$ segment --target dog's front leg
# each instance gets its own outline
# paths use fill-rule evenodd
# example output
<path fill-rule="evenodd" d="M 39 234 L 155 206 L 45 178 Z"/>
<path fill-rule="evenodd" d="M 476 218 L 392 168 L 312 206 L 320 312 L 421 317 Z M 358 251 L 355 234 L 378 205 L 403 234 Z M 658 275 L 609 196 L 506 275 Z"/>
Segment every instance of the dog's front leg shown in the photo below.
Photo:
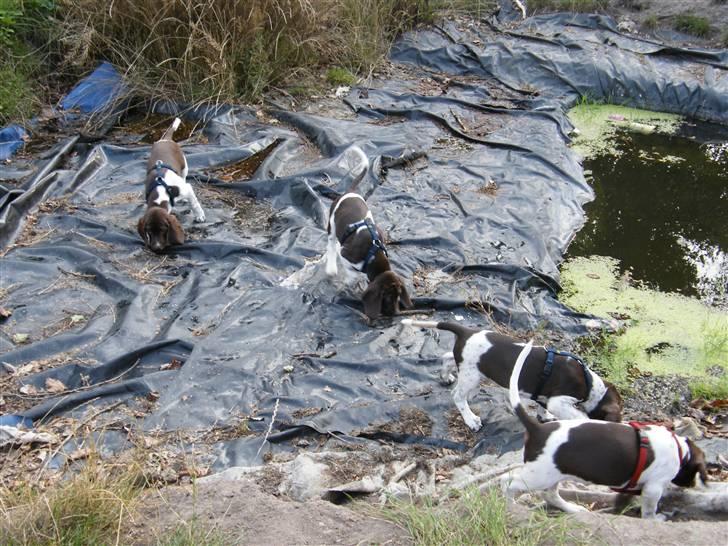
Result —
<path fill-rule="evenodd" d="M 325 268 L 326 274 L 330 277 L 335 277 L 338 272 L 337 261 L 338 247 L 338 242 L 333 229 L 332 231 L 328 236 L 327 250 L 325 256 L 326 263 Z"/>
<path fill-rule="evenodd" d="M 664 521 L 667 519 L 665 515 L 657 513 L 657 509 L 658 503 L 662 495 L 664 489 L 662 485 L 658 485 L 649 483 L 643 487 L 641 494 L 641 517 L 645 519 L 655 519 L 660 521 Z"/>
<path fill-rule="evenodd" d="M 561 420 L 578 419 L 588 419 L 588 415 L 575 407 L 578 400 L 573 396 L 561 396 L 554 396 L 550 398 L 547 403 L 547 410 Z"/>

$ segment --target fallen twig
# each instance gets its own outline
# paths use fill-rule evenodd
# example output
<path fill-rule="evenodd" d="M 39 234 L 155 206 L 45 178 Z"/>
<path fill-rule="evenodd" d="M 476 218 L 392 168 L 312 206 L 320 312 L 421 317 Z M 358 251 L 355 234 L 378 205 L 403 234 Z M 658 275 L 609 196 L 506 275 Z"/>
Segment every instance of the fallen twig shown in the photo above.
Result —
<path fill-rule="evenodd" d="M 279 398 L 277 398 L 276 401 L 270 423 L 262 442 L 261 445 L 257 451 L 255 456 L 256 460 L 260 452 L 267 441 L 270 434 L 277 415 L 277 413 L 279 406 Z"/>

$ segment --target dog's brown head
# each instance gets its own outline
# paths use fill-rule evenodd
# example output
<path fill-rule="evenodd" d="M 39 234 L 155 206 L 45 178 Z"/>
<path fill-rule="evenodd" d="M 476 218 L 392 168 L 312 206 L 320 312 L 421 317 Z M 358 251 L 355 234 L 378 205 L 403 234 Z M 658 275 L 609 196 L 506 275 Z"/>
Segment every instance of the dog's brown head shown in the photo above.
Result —
<path fill-rule="evenodd" d="M 590 419 L 615 422 L 621 422 L 622 418 L 623 401 L 619 393 L 614 385 L 605 381 L 606 392 L 598 404 L 588 415 Z"/>
<path fill-rule="evenodd" d="M 694 487 L 696 474 L 698 474 L 703 484 L 707 483 L 708 479 L 704 452 L 693 442 L 689 439 L 686 440 L 689 450 L 689 454 L 686 460 L 683 462 L 677 475 L 673 478 L 672 483 L 682 487 Z"/>
<path fill-rule="evenodd" d="M 403 282 L 395 273 L 390 270 L 380 274 L 370 282 L 362 297 L 365 314 L 371 319 L 375 319 L 382 315 L 387 316 L 394 316 L 399 313 L 400 304 L 406 309 L 412 308 L 413 306 Z"/>
<path fill-rule="evenodd" d="M 185 239 L 183 230 L 178 220 L 173 214 L 169 213 L 162 207 L 149 207 L 144 215 L 139 221 L 137 226 L 139 234 L 146 245 L 149 249 L 155 252 L 160 252 L 169 246 L 183 244 Z"/>

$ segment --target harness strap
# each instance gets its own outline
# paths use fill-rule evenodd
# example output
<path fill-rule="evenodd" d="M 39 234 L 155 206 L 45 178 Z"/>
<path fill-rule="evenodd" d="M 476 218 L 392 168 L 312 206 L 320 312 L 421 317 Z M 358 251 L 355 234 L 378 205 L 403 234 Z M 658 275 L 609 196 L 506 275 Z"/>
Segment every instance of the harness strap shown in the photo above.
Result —
<path fill-rule="evenodd" d="M 581 366 L 584 376 L 586 387 L 586 394 L 580 402 L 584 402 L 588 399 L 592 389 L 593 383 L 591 374 L 587 366 L 581 358 L 571 353 L 563 351 L 556 351 L 546 347 L 546 359 L 544 367 L 540 375 L 538 384 L 531 397 L 535 402 L 540 395 L 548 379 L 552 375 L 555 355 L 562 356 L 573 359 Z"/>
<path fill-rule="evenodd" d="M 646 466 L 647 452 L 649 445 L 649 439 L 643 429 L 649 425 L 645 423 L 631 421 L 628 423 L 638 434 L 638 439 L 639 451 L 637 463 L 634 471 L 627 485 L 621 488 L 610 488 L 614 491 L 619 493 L 638 494 L 641 492 L 641 488 L 636 487 L 640 477 Z"/>
<path fill-rule="evenodd" d="M 156 170 L 159 175 L 160 170 L 162 169 L 166 169 L 171 171 L 177 175 L 180 176 L 180 175 L 173 167 L 168 164 L 161 161 L 162 160 L 157 160 L 155 164 L 152 168 L 147 171 L 147 173 L 151 172 L 152 170 Z"/>
<path fill-rule="evenodd" d="M 556 352 L 552 349 L 547 349 L 547 354 L 545 364 L 543 369 L 539 376 L 539 381 L 536 388 L 532 394 L 531 399 L 535 401 L 539 397 L 544 386 L 551 374 L 553 370 L 554 359 Z"/>
<path fill-rule="evenodd" d="M 179 176 L 179 175 L 175 169 L 158 159 L 153 169 L 156 169 L 156 176 L 153 182 L 149 187 L 144 198 L 148 201 L 150 195 L 153 190 L 160 186 L 165 189 L 169 198 L 170 206 L 174 208 L 174 197 L 168 185 L 164 180 L 162 169 L 166 169 L 171 171 Z M 151 169 L 147 172 L 151 172 Z"/>
<path fill-rule="evenodd" d="M 679 464 L 682 465 L 683 459 L 683 453 L 682 448 L 677 437 L 674 432 L 675 431 L 671 431 L 672 436 L 677 446 L 679 459 Z"/>
<path fill-rule="evenodd" d="M 386 247 L 379 236 L 375 225 L 371 219 L 368 218 L 348 225 L 346 230 L 342 236 L 340 243 L 343 245 L 347 238 L 358 231 L 361 227 L 365 227 L 368 229 L 372 242 L 364 261 L 360 271 L 365 273 L 368 266 L 374 259 L 376 255 L 379 251 L 383 251 L 386 257 L 388 254 Z"/>

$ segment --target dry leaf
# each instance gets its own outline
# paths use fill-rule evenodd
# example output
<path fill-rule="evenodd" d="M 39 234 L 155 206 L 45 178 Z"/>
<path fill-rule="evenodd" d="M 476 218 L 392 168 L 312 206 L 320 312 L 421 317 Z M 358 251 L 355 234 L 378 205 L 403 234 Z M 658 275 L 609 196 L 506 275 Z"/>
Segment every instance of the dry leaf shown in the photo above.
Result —
<path fill-rule="evenodd" d="M 14 343 L 17 344 L 23 344 L 28 342 L 30 337 L 29 334 L 23 333 L 15 333 L 12 338 Z"/>
<path fill-rule="evenodd" d="M 27 384 L 20 387 L 19 391 L 21 394 L 28 395 L 32 396 L 37 394 L 38 392 L 37 388 L 31 384 Z"/>
<path fill-rule="evenodd" d="M 163 364 L 160 368 L 161 371 L 168 370 L 172 370 L 181 368 L 182 364 L 182 363 L 179 359 L 173 358 L 169 363 Z"/>
<path fill-rule="evenodd" d="M 7 309 L 3 307 L 0 307 L 0 320 L 4 320 L 8 318 L 12 315 L 12 311 Z"/>
<path fill-rule="evenodd" d="M 48 377 L 50 378 L 46 378 L 45 385 L 46 390 L 51 393 L 59 393 L 63 392 L 67 390 L 67 388 L 64 383 L 56 379 Z"/>

